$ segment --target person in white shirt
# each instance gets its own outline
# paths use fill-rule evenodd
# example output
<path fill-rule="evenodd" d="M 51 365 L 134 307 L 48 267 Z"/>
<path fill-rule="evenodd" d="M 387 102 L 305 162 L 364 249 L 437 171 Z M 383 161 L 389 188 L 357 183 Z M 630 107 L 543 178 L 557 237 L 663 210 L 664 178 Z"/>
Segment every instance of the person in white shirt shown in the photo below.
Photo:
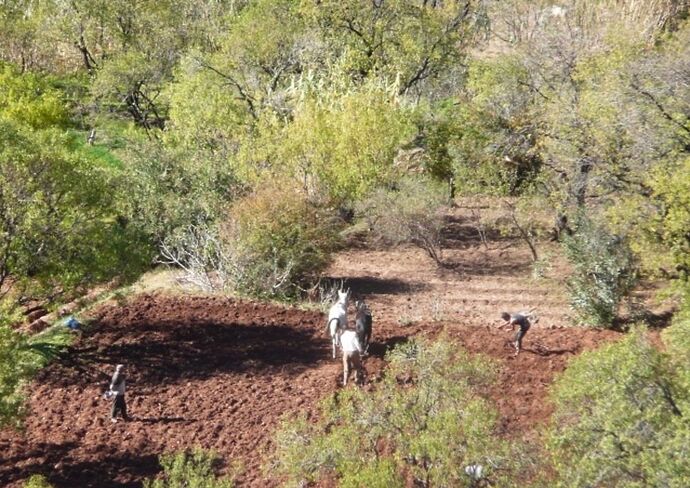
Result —
<path fill-rule="evenodd" d="M 348 381 L 351 369 L 354 369 L 355 375 L 355 382 L 359 383 L 362 375 L 361 354 L 364 352 L 355 330 L 347 329 L 342 332 L 340 338 L 340 342 L 343 354 L 343 366 L 344 370 L 343 377 L 343 386 L 346 386 Z"/>
<path fill-rule="evenodd" d="M 129 420 L 125 398 L 125 382 L 124 365 L 118 364 L 112 377 L 108 392 L 106 392 L 106 397 L 115 399 L 113 401 L 111 413 L 111 420 L 113 423 L 117 422 L 117 415 L 120 414 L 125 421 Z"/>

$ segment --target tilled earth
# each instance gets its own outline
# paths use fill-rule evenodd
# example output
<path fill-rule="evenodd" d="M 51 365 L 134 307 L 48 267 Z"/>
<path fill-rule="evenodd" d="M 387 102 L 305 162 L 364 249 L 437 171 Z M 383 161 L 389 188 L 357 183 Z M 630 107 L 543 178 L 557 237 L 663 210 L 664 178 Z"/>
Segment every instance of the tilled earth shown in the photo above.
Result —
<path fill-rule="evenodd" d="M 23 431 L 0 431 L 0 486 L 19 486 L 30 474 L 43 473 L 56 487 L 140 487 L 143 478 L 159 473 L 158 454 L 195 446 L 216 450 L 229 466 L 241 465 L 240 486 L 274 486 L 277 480 L 262 467 L 271 446 L 271 437 L 281 419 L 302 412 L 314 415 L 319 400 L 340 387 L 341 362 L 330 358 L 330 345 L 324 330 L 325 320 L 321 313 L 214 297 L 143 294 L 122 305 L 109 305 L 98 310 L 89 329 L 67 358 L 53 364 L 41 372 L 30 388 L 30 411 Z M 446 333 L 472 352 L 488 354 L 499 362 L 498 384 L 488 393 L 501 412 L 500 436 L 530 437 L 551 414 L 546 392 L 556 373 L 564 370 L 569 357 L 618 337 L 617 333 L 575 328 L 532 328 L 525 341 L 526 351 L 514 360 L 506 343 L 512 334 L 489 326 L 470 326 L 450 320 L 406 324 L 378 317 L 374 327 L 374 342 L 365 363 L 369 388 L 373 388 L 384 366 L 383 356 L 386 349 L 412 335 Z M 110 403 L 101 398 L 115 363 L 127 364 L 128 407 L 134 420 L 113 424 L 108 420 Z"/>

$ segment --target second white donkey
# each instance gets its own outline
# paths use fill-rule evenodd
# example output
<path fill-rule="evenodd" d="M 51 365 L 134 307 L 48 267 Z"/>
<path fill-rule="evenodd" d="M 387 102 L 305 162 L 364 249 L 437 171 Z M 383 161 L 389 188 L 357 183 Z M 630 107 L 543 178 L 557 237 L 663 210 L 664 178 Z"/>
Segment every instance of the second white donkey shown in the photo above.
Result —
<path fill-rule="evenodd" d="M 347 313 L 348 303 L 350 296 L 350 292 L 349 288 L 346 292 L 338 291 L 338 299 L 335 304 L 332 305 L 329 311 L 327 326 L 332 342 L 332 352 L 333 358 L 336 358 L 336 352 L 340 342 L 340 335 L 347 326 Z"/>

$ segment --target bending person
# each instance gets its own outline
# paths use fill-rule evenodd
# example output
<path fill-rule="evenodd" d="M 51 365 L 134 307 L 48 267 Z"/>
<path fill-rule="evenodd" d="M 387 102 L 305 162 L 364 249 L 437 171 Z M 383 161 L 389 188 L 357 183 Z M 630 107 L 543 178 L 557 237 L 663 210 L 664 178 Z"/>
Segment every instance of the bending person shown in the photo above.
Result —
<path fill-rule="evenodd" d="M 522 345 L 522 340 L 531 326 L 530 320 L 532 314 L 526 312 L 512 313 L 502 312 L 501 317 L 505 322 L 499 327 L 510 327 L 513 331 L 516 325 L 520 327 L 515 337 L 514 343 L 515 351 L 514 357 L 515 356 L 519 355 Z"/>

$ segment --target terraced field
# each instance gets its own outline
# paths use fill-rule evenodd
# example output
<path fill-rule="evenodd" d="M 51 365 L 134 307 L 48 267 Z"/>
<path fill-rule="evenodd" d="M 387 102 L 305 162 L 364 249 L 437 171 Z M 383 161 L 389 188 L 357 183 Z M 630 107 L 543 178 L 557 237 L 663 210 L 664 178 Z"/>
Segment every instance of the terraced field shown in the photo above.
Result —
<path fill-rule="evenodd" d="M 137 294 L 124 303 L 108 303 L 92 313 L 93 324 L 67 357 L 43 370 L 32 385 L 25 431 L 0 431 L 0 486 L 19 487 L 31 474 L 44 473 L 56 487 L 134 487 L 159 472 L 158 455 L 196 445 L 217 451 L 225 461 L 227 470 L 240 463 L 239 486 L 276 486 L 280 480 L 264 468 L 274 431 L 281 419 L 303 412 L 314 416 L 320 399 L 338 390 L 342 366 L 331 358 L 323 313 L 219 297 L 162 292 Z M 413 335 L 436 336 L 442 332 L 470 351 L 494 357 L 499 371 L 496 385 L 484 394 L 498 407 L 501 418 L 497 435 L 534 440 L 552 412 L 548 399 L 548 386 L 574 355 L 620 337 L 616 332 L 569 327 L 562 281 L 563 267 L 555 262 L 544 280 L 532 280 L 529 253 L 516 241 L 494 237 L 485 244 L 460 211 L 452 217 L 449 247 L 444 254 L 447 266 L 439 269 L 418 248 L 376 250 L 354 247 L 339 254 L 328 273 L 333 280 L 343 279 L 357 297 L 365 297 L 374 313 L 374 338 L 366 362 L 366 389 L 373 389 L 385 366 L 385 351 Z M 115 363 L 128 365 L 128 399 L 132 422 L 110 424 L 107 403 L 101 397 Z M 513 334 L 497 328 L 500 312 L 534 308 L 541 319 L 526 336 L 523 353 L 515 359 L 508 343 Z"/>

